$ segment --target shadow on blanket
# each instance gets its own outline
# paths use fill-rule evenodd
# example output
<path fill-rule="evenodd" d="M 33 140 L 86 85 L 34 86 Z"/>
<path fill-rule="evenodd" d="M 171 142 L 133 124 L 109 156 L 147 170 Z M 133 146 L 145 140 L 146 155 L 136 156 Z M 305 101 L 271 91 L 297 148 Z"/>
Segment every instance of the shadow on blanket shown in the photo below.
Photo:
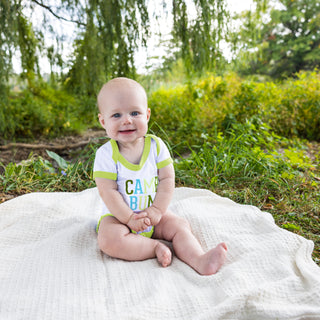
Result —
<path fill-rule="evenodd" d="M 77 193 L 33 193 L 16 198 L 0 205 L 0 319 L 55 319 L 94 319 L 251 319 L 320 319 L 320 268 L 311 260 L 312 242 L 276 226 L 271 215 L 255 207 L 236 204 L 229 199 L 220 197 L 208 191 L 185 188 L 177 188 L 170 209 L 189 220 L 195 233 L 205 250 L 224 240 L 228 246 L 227 262 L 217 274 L 209 277 L 202 277 L 175 257 L 169 268 L 161 268 L 155 259 L 139 262 L 127 262 L 111 258 L 101 253 L 98 248 L 94 228 L 100 202 L 96 188 Z"/>

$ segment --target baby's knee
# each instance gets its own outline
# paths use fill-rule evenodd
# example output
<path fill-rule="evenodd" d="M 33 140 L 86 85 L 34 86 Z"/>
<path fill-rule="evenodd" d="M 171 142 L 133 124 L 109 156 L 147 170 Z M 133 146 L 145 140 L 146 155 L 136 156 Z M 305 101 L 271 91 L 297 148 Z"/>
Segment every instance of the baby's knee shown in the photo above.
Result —
<path fill-rule="evenodd" d="M 118 246 L 119 244 L 115 239 L 115 238 L 110 235 L 102 234 L 98 234 L 98 246 L 101 251 L 110 256 L 114 257 L 117 250 L 119 250 Z"/>
<path fill-rule="evenodd" d="M 191 230 L 191 226 L 189 222 L 189 221 L 182 217 L 176 217 L 176 223 L 177 229 L 190 230 Z"/>

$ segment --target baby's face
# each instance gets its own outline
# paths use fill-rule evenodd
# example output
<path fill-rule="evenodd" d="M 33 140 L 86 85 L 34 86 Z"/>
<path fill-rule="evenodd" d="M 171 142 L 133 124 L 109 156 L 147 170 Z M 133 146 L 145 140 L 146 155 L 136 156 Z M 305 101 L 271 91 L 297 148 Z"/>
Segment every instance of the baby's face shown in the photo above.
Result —
<path fill-rule="evenodd" d="M 120 85 L 116 84 L 102 91 L 99 98 L 99 103 L 100 109 L 99 120 L 101 124 L 106 130 L 108 137 L 117 141 L 121 144 L 135 143 L 139 138 L 144 137 L 148 129 L 148 123 L 150 116 L 150 110 L 147 106 L 147 100 L 144 91 L 138 87 Z"/>

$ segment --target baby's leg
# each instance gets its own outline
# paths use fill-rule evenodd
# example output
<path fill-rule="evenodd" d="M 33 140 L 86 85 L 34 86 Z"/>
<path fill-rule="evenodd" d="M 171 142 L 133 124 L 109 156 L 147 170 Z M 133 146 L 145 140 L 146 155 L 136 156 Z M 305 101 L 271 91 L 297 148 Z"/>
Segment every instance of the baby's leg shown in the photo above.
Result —
<path fill-rule="evenodd" d="M 102 220 L 99 227 L 98 236 L 98 245 L 102 251 L 112 257 L 130 261 L 139 261 L 157 257 L 158 261 L 163 267 L 167 267 L 171 263 L 172 255 L 169 248 L 159 241 L 131 233 L 128 227 L 122 224 L 114 217 L 110 216 L 106 216 Z"/>
<path fill-rule="evenodd" d="M 225 243 L 221 243 L 209 251 L 205 253 L 197 239 L 193 235 L 189 224 L 186 220 L 171 213 L 169 213 L 162 217 L 160 222 L 156 227 L 154 237 L 160 239 L 164 239 L 168 241 L 172 241 L 173 247 L 177 257 L 186 263 L 202 275 L 211 275 L 216 273 L 224 263 L 226 257 L 227 247 Z"/>

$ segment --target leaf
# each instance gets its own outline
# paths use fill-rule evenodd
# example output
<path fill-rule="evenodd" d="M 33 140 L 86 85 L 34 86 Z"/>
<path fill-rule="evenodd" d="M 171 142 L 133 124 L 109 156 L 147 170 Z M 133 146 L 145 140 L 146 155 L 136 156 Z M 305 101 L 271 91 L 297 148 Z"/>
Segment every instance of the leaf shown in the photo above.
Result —
<path fill-rule="evenodd" d="M 60 168 L 66 170 L 68 168 L 68 164 L 66 160 L 65 160 L 57 154 L 54 152 L 47 150 L 46 151 L 49 157 L 56 161 L 59 167 Z"/>
<path fill-rule="evenodd" d="M 263 205 L 262 208 L 262 209 L 266 210 L 270 210 L 274 208 L 272 204 L 268 203 L 267 203 Z"/>
<path fill-rule="evenodd" d="M 300 230 L 300 226 L 298 226 L 294 224 L 290 223 L 285 223 L 287 224 L 283 224 L 282 227 L 290 231 L 298 231 Z"/>

